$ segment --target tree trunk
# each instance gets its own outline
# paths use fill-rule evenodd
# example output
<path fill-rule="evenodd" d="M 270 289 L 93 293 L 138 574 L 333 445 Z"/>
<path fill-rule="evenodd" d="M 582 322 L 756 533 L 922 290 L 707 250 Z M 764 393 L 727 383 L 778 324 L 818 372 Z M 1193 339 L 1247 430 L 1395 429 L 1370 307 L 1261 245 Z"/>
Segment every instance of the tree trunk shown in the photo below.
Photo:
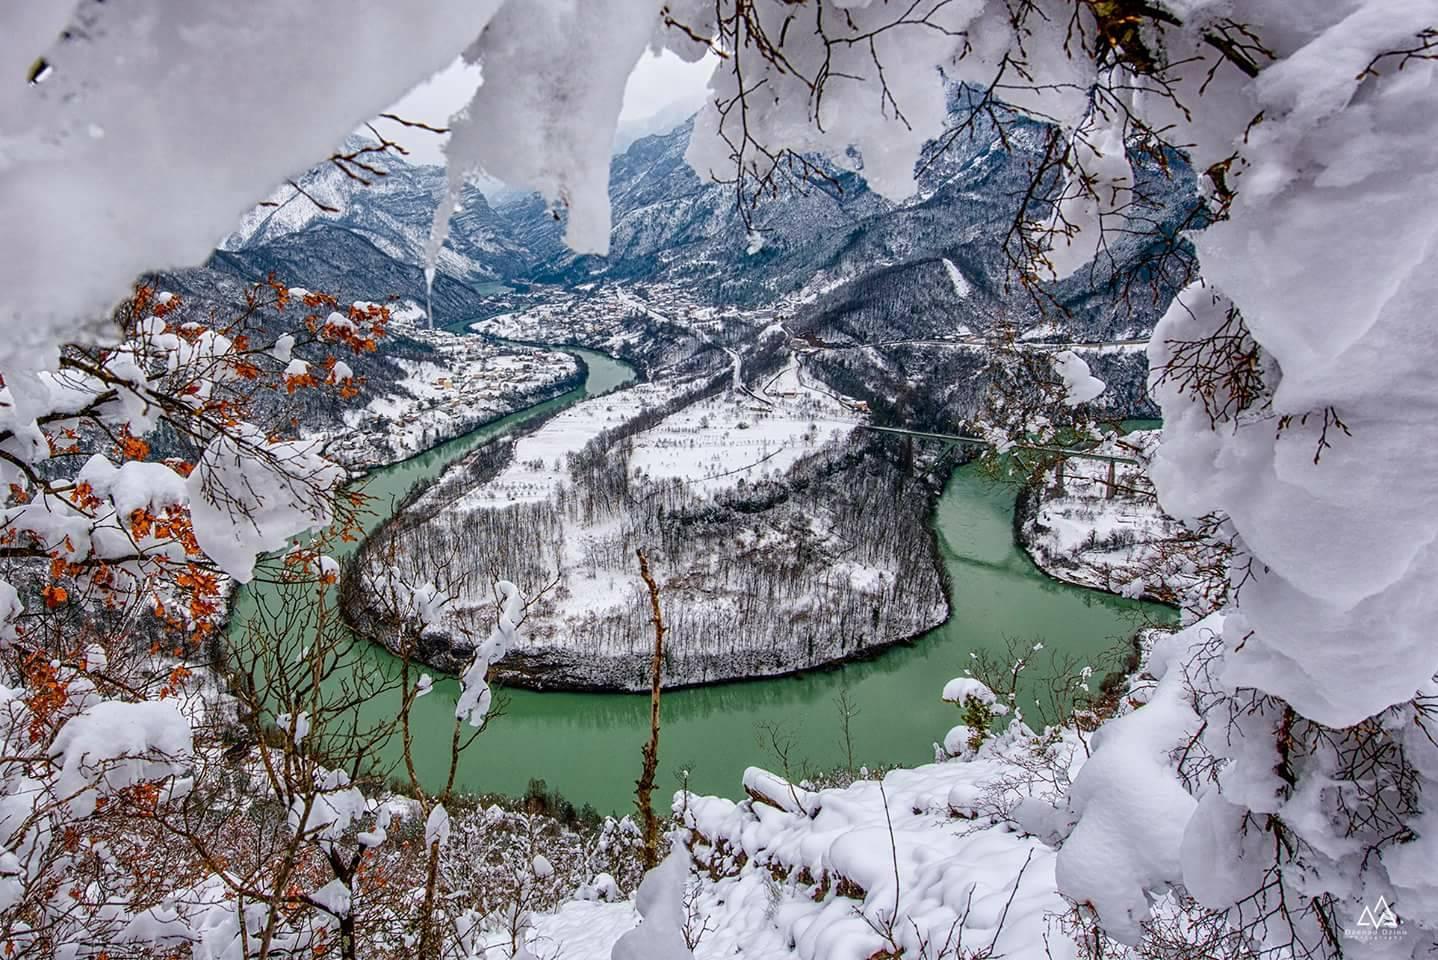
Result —
<path fill-rule="evenodd" d="M 636 799 L 643 829 L 643 864 L 646 870 L 654 868 L 659 862 L 659 824 L 652 807 L 652 795 L 655 783 L 659 742 L 661 684 L 665 627 L 663 622 L 659 599 L 659 588 L 650 571 L 647 558 L 643 550 L 636 550 L 641 575 L 649 591 L 651 607 L 651 621 L 654 627 L 655 642 L 651 665 L 650 737 L 643 749 L 643 767 L 640 778 L 636 783 Z"/>

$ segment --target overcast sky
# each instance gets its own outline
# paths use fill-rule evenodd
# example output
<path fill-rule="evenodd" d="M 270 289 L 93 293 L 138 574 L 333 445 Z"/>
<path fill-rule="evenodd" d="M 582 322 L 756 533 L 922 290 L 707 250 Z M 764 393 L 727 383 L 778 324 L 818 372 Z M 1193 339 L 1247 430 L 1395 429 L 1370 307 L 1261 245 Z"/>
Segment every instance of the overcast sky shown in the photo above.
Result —
<path fill-rule="evenodd" d="M 658 132 L 653 121 L 657 116 L 666 121 L 692 113 L 703 101 L 714 61 L 708 58 L 696 64 L 687 63 L 667 51 L 659 56 L 646 52 L 629 79 L 619 123 L 621 143 L 626 143 L 635 136 Z M 420 121 L 436 126 L 446 126 L 453 113 L 465 106 L 479 82 L 479 69 L 456 63 L 410 93 L 390 111 L 408 119 Z M 443 164 L 442 138 L 422 131 L 394 130 L 392 125 L 385 125 L 384 132 L 403 143 L 411 152 L 411 161 L 418 163 Z"/>

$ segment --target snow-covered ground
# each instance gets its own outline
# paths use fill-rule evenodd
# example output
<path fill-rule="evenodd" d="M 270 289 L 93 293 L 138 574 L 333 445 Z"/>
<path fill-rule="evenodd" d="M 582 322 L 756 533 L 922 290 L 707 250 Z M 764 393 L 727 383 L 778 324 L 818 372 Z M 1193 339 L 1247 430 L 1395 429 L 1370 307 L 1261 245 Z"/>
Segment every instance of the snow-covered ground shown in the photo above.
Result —
<path fill-rule="evenodd" d="M 993 949 L 1003 956 L 1042 957 L 1044 930 L 1067 907 L 1055 891 L 1054 852 L 1034 837 L 1015 833 L 1000 809 L 1016 800 L 1001 785 L 1016 776 L 1005 752 L 1034 749 L 1035 738 L 1017 736 L 973 761 L 952 761 L 892 771 L 879 780 L 860 780 L 845 788 L 811 792 L 795 789 L 807 808 L 785 810 L 751 797 L 738 803 L 718 798 L 687 798 L 686 824 L 692 829 L 696 860 L 721 878 L 700 887 L 701 922 L 711 925 L 696 954 L 701 957 L 779 957 L 806 960 L 866 960 L 888 949 L 891 955 L 938 956 L 943 948 Z M 1073 743 L 1061 741 L 1048 749 L 1059 771 L 1069 768 Z"/>
<path fill-rule="evenodd" d="M 1029 495 L 1031 499 L 1020 526 L 1021 541 L 1039 568 L 1059 580 L 1129 596 L 1176 603 L 1197 580 L 1198 570 L 1212 546 L 1205 544 L 1191 531 L 1162 511 L 1144 468 L 1160 438 L 1159 430 L 1144 430 L 1109 438 L 1093 452 L 1133 458 L 1140 463 L 1115 463 L 1111 470 L 1108 461 L 1072 457 L 1063 464 L 1062 489 L 1054 470 L 1047 472 Z"/>
<path fill-rule="evenodd" d="M 853 403 L 801 380 L 797 358 L 792 358 L 781 372 L 752 391 L 734 390 L 693 403 L 635 438 L 630 467 L 652 480 L 675 478 L 685 481 L 692 491 L 719 491 L 740 482 L 784 475 L 801 457 L 813 453 L 821 443 L 843 435 L 863 418 Z"/>
<path fill-rule="evenodd" d="M 415 325 L 417 307 L 396 312 L 390 333 L 421 342 L 435 349 L 435 360 L 393 359 L 407 374 L 382 393 L 368 390 L 360 395 L 369 401 L 342 414 L 348 431 L 328 439 L 327 452 L 341 463 L 356 470 L 400 461 L 489 421 L 524 408 L 563 390 L 578 377 L 578 364 L 569 353 L 495 345 L 478 337 L 458 335 Z"/>
<path fill-rule="evenodd" d="M 927 544 L 925 490 L 895 500 L 892 467 L 869 456 L 850 432 L 863 418 L 862 405 L 823 388 L 792 359 L 777 372 L 736 390 L 727 376 L 645 383 L 577 404 L 516 441 L 507 459 L 479 469 L 485 451 L 455 465 L 411 508 L 419 526 L 401 521 L 393 530 L 404 565 L 420 580 L 461 552 L 469 561 L 445 588 L 454 595 L 438 631 L 449 638 L 427 662 L 456 670 L 469 656 L 465 636 L 482 636 L 493 616 L 491 570 L 504 569 L 535 602 L 527 611 L 523 643 L 498 667 L 509 681 L 528 686 L 645 688 L 651 644 L 646 588 L 635 561 L 636 548 L 650 553 L 669 613 L 671 638 L 665 666 L 667 683 L 695 683 L 783 673 L 849 656 L 919 634 L 944 620 L 947 608 Z"/>
<path fill-rule="evenodd" d="M 674 802 L 688 873 L 681 926 L 698 960 L 869 960 L 876 957 L 1008 957 L 1026 960 L 1068 960 L 1083 955 L 1077 940 L 1086 933 L 1061 893 L 1060 842 L 1073 826 L 1064 797 L 1090 754 L 1083 735 L 1071 725 L 1037 733 L 1016 722 L 972 749 L 957 706 L 955 728 L 934 745 L 937 762 L 872 778 L 863 771 L 847 786 L 818 789 L 754 767 L 745 773 L 743 801 L 677 793 Z M 608 960 L 613 944 L 639 921 L 633 902 L 573 901 L 538 919 L 532 933 L 535 955 L 581 960 Z M 1152 678 L 1139 677 L 1118 709 L 1126 713 L 1155 694 Z M 983 685 L 964 677 L 965 689 L 985 693 Z"/>
<path fill-rule="evenodd" d="M 556 298 L 514 312 L 499 314 L 473 324 L 471 328 L 477 332 L 508 339 L 536 342 L 573 342 L 617 356 L 627 355 L 643 341 L 641 328 L 621 329 L 614 316 L 576 315 L 570 298 Z"/>
<path fill-rule="evenodd" d="M 684 387 L 671 383 L 642 383 L 576 404 L 548 421 L 538 430 L 519 439 L 512 460 L 498 476 L 470 490 L 450 507 L 459 511 L 487 509 L 514 503 L 543 501 L 552 497 L 567 476 L 565 457 L 577 451 L 604 431 L 616 428 L 638 416 L 661 406 L 678 395 Z"/>
<path fill-rule="evenodd" d="M 517 298 L 512 310 L 472 324 L 475 331 L 508 339 L 543 343 L 574 343 L 633 361 L 645 369 L 647 375 L 657 379 L 663 367 L 705 349 L 752 339 L 755 333 L 773 322 L 773 310 L 746 312 L 732 306 L 717 306 L 699 301 L 685 287 L 664 283 L 645 284 L 643 288 L 591 283 L 564 289 L 541 289 L 528 298 Z"/>

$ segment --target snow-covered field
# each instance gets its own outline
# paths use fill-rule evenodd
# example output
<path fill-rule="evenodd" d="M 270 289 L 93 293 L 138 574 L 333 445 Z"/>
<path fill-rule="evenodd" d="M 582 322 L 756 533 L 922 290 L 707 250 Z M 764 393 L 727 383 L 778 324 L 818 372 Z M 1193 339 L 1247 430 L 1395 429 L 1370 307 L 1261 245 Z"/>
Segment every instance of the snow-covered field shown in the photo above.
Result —
<path fill-rule="evenodd" d="M 802 457 L 814 452 L 821 444 L 846 433 L 863 418 L 852 403 L 801 379 L 797 358 L 793 358 L 778 375 L 751 391 L 732 391 L 691 404 L 635 438 L 630 467 L 653 480 L 675 478 L 685 481 L 693 491 L 719 491 L 736 485 L 741 479 L 750 482 L 765 477 L 782 476 Z"/>
<path fill-rule="evenodd" d="M 451 506 L 460 511 L 492 508 L 514 503 L 543 501 L 551 497 L 566 477 L 565 458 L 605 431 L 618 427 L 637 416 L 663 405 L 680 393 L 684 387 L 671 383 L 642 383 L 576 404 L 548 421 L 537 431 L 518 440 L 512 460 L 499 475 L 471 490 Z"/>
<path fill-rule="evenodd" d="M 393 359 L 407 374 L 378 396 L 367 389 L 368 402 L 343 414 L 347 432 L 329 438 L 327 450 L 331 456 L 354 470 L 400 461 L 496 418 L 519 410 L 554 394 L 578 375 L 577 361 L 567 353 L 495 345 L 478 338 L 414 326 L 415 310 L 398 312 L 390 331 L 424 343 L 435 349 L 436 360 Z"/>
<path fill-rule="evenodd" d="M 1049 470 L 1031 495 L 1038 500 L 1023 516 L 1020 532 L 1023 544 L 1040 569 L 1059 580 L 1129 596 L 1175 603 L 1195 581 L 1207 547 L 1160 507 L 1144 468 L 1159 440 L 1160 430 L 1145 430 L 1107 439 L 1095 452 L 1134 458 L 1141 463 L 1115 463 L 1110 488 L 1110 464 L 1098 459 L 1071 458 L 1064 463 L 1061 491 L 1055 471 Z"/>

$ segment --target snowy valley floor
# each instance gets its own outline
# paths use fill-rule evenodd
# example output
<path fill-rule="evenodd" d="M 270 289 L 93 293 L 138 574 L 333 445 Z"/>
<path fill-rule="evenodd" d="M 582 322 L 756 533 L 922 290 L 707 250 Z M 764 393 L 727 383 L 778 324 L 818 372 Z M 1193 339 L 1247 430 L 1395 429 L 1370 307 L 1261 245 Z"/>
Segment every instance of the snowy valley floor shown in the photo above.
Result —
<path fill-rule="evenodd" d="M 422 452 L 487 423 L 575 387 L 582 379 L 578 363 L 569 353 L 495 344 L 483 338 L 424 327 L 423 310 L 408 302 L 396 311 L 389 331 L 433 348 L 434 360 L 393 359 L 407 375 L 378 390 L 366 390 L 362 395 L 363 405 L 343 412 L 344 432 L 325 434 L 328 453 L 350 469 L 360 471 L 390 464 Z"/>

